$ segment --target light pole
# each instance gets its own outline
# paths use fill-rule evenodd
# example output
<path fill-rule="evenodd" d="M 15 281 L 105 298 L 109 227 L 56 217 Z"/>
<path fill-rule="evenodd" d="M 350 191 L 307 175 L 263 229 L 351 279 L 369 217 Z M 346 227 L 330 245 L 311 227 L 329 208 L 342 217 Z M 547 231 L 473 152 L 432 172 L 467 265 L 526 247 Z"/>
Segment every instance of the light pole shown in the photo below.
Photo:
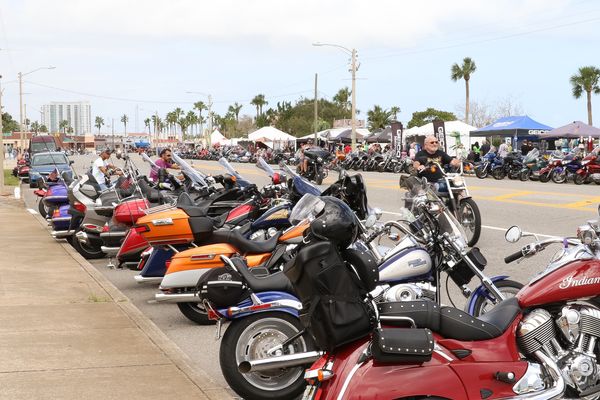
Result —
<path fill-rule="evenodd" d="M 352 94 L 351 115 L 352 113 L 351 120 L 352 131 L 351 138 L 351 146 L 353 151 L 357 150 L 356 149 L 356 72 L 358 68 L 356 60 L 357 60 L 357 53 L 356 49 L 350 49 L 340 45 L 335 44 L 323 43 L 318 42 L 311 45 L 316 46 L 327 46 L 334 47 L 338 48 L 342 50 L 346 53 L 351 55 L 351 63 L 352 85 Z"/>
<path fill-rule="evenodd" d="M 21 149 L 22 155 L 24 152 L 24 148 L 25 134 L 23 128 L 24 128 L 23 109 L 23 77 L 27 75 L 31 74 L 37 71 L 45 69 L 54 69 L 57 67 L 51 66 L 46 67 L 41 67 L 33 70 L 26 73 L 18 72 L 19 88 L 19 102 L 20 110 L 19 108 L 20 116 L 20 135 Z"/>
<path fill-rule="evenodd" d="M 3 91 L 1 87 L 1 82 L 0 84 L 0 168 L 0 196 L 4 195 L 4 157 L 5 153 L 3 136 L 4 137 L 3 131 L 2 118 L 2 97 Z M 0 74 L 0 81 L 2 77 Z"/>
<path fill-rule="evenodd" d="M 190 91 L 186 91 L 187 94 L 199 94 L 208 98 L 208 102 L 207 106 L 208 110 L 208 134 L 206 138 L 207 149 L 208 148 L 209 148 L 211 143 L 210 143 L 212 131 L 212 105 L 213 103 L 211 94 L 207 94 L 202 92 Z"/>

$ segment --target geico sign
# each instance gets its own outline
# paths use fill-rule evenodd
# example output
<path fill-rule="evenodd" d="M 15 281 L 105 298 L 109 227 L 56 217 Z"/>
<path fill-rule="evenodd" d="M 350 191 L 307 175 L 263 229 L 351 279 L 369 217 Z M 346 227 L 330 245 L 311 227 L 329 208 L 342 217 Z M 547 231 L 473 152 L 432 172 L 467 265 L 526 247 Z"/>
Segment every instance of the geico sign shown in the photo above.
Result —
<path fill-rule="evenodd" d="M 528 134 L 531 135 L 540 135 L 540 134 L 548 132 L 547 130 L 528 130 Z"/>

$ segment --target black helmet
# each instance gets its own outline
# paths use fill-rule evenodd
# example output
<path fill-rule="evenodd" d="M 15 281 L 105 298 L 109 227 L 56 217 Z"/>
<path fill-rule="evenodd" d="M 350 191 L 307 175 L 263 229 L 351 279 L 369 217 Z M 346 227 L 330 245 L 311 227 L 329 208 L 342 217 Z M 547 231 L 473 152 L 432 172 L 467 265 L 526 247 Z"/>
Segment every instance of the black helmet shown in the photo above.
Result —
<path fill-rule="evenodd" d="M 341 200 L 330 196 L 321 197 L 325 204 L 322 212 L 311 222 L 310 227 L 311 233 L 319 239 L 328 240 L 335 243 L 343 248 L 348 247 L 356 239 L 358 232 L 358 227 L 356 221 L 356 217 L 348 205 Z"/>

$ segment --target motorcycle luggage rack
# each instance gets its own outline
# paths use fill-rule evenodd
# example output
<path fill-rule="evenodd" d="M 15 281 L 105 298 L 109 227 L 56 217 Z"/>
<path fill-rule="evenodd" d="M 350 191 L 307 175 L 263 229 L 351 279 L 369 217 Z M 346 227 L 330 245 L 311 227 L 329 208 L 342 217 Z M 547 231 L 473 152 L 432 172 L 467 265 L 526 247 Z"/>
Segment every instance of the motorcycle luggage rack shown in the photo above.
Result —
<path fill-rule="evenodd" d="M 166 211 L 175 207 L 175 205 L 173 204 L 163 204 L 165 205 L 160 205 L 144 210 L 145 215 L 148 215 L 160 212 Z"/>

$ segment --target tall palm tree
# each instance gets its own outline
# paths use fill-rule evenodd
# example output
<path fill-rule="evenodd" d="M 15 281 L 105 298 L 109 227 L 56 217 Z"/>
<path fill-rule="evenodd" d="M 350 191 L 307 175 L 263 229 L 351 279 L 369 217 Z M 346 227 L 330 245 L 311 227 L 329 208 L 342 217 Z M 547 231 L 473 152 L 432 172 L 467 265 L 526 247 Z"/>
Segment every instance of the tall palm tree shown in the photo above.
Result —
<path fill-rule="evenodd" d="M 69 122 L 66 120 L 61 120 L 59 123 L 59 130 L 63 130 L 63 134 L 67 135 L 66 134 L 66 131 L 69 126 Z"/>
<path fill-rule="evenodd" d="M 465 123 L 469 123 L 469 81 L 472 75 L 476 70 L 476 64 L 471 58 L 467 57 L 463 59 L 463 64 L 460 66 L 456 63 L 452 65 L 451 70 L 451 79 L 456 82 L 461 79 L 465 79 L 466 91 L 465 116 Z"/>
<path fill-rule="evenodd" d="M 346 112 L 350 111 L 351 105 L 350 97 L 351 95 L 351 91 L 348 87 L 344 87 L 337 92 L 336 95 L 333 96 L 332 100 L 338 105 Z"/>
<path fill-rule="evenodd" d="M 197 124 L 198 120 L 198 116 L 192 111 L 188 111 L 188 112 L 185 117 L 185 119 L 188 125 L 188 127 L 191 127 L 191 131 L 193 137 L 194 136 L 193 131 L 193 126 Z"/>
<path fill-rule="evenodd" d="M 265 95 L 263 94 L 259 94 L 254 97 L 250 103 L 251 104 L 256 106 L 257 112 L 257 118 L 262 115 L 262 111 L 263 107 L 269 103 L 265 100 Z"/>
<path fill-rule="evenodd" d="M 184 111 L 179 107 L 177 107 L 173 112 L 175 116 L 175 122 L 174 126 L 176 127 L 177 123 L 178 125 L 181 118 L 182 119 L 184 116 Z M 183 132 L 182 133 L 183 135 Z"/>
<path fill-rule="evenodd" d="M 128 120 L 128 116 L 125 114 L 121 116 L 120 120 L 124 125 L 124 135 L 127 136 L 126 125 L 127 127 Z"/>
<path fill-rule="evenodd" d="M 169 133 L 170 134 L 172 133 L 171 128 L 177 123 L 178 119 L 178 118 L 174 111 L 167 113 L 165 120 L 167 124 Z"/>
<path fill-rule="evenodd" d="M 587 66 L 579 68 L 579 73 L 571 76 L 570 81 L 572 88 L 572 93 L 575 98 L 579 99 L 585 90 L 587 96 L 588 125 L 592 125 L 592 111 L 591 98 L 592 92 L 595 94 L 600 94 L 600 88 L 599 84 L 600 74 L 600 69 L 593 66 Z"/>
<path fill-rule="evenodd" d="M 396 106 L 394 106 L 390 108 L 390 112 L 391 112 L 393 116 L 393 120 L 397 120 L 397 114 L 401 112 L 401 111 L 400 107 Z"/>
<path fill-rule="evenodd" d="M 198 122 L 200 125 L 200 130 L 201 136 L 203 133 L 203 127 L 202 125 L 204 121 L 204 119 L 202 116 L 202 111 L 207 109 L 207 107 L 204 102 L 200 101 L 193 103 L 193 108 L 197 110 L 198 112 Z"/>
<path fill-rule="evenodd" d="M 370 130 L 382 129 L 389 125 L 391 121 L 392 112 L 381 108 L 379 105 L 375 105 L 371 111 L 370 109 L 367 113 L 368 122 Z"/>
<path fill-rule="evenodd" d="M 101 127 L 105 124 L 104 120 L 102 117 L 96 116 L 95 119 L 95 123 L 94 125 L 97 129 L 98 127 L 98 133 L 100 133 L 100 131 Z"/>
<path fill-rule="evenodd" d="M 229 106 L 228 111 L 234 115 L 235 117 L 236 123 L 239 123 L 239 114 L 243 106 L 242 105 L 235 102 L 234 104 Z"/>
<path fill-rule="evenodd" d="M 36 134 L 39 133 L 40 129 L 40 125 L 38 121 L 34 121 L 31 125 L 31 128 Z"/>
<path fill-rule="evenodd" d="M 151 120 L 150 118 L 145 118 L 144 120 L 144 124 L 147 129 L 148 129 L 148 132 L 150 135 L 151 131 L 150 126 Z"/>

